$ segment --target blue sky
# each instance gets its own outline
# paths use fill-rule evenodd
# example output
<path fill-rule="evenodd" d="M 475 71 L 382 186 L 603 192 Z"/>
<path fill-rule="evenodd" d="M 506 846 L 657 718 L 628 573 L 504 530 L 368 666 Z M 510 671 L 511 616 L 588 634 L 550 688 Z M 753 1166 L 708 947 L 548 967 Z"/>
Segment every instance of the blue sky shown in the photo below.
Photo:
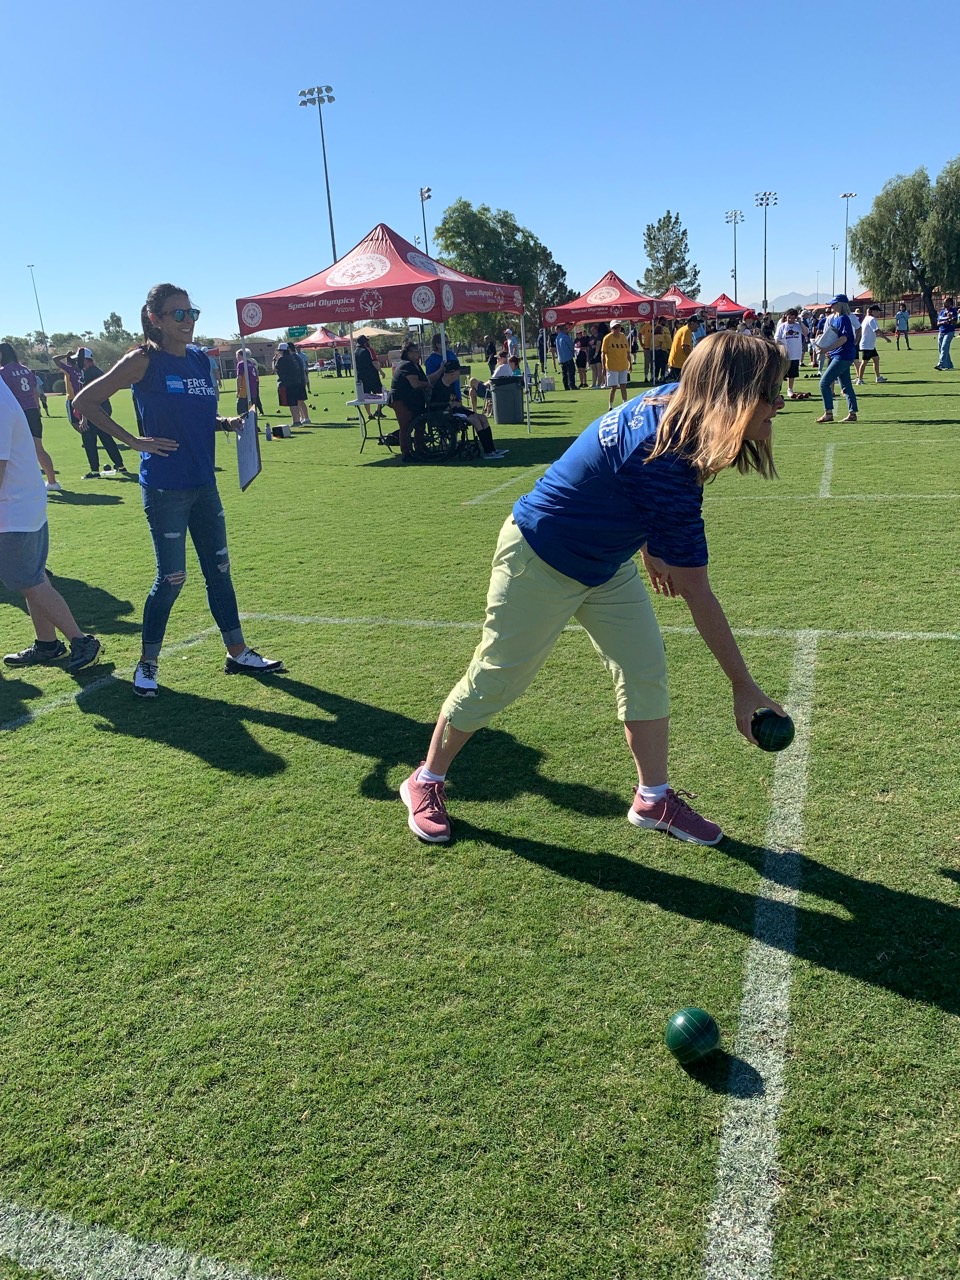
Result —
<path fill-rule="evenodd" d="M 46 330 L 97 330 L 113 309 L 134 329 L 147 288 L 168 278 L 185 286 L 203 311 L 199 330 L 224 337 L 236 330 L 235 298 L 292 283 L 328 265 L 331 257 L 316 108 L 298 109 L 299 89 L 330 82 L 337 98 L 325 117 L 337 246 L 341 255 L 380 220 L 411 239 L 421 231 L 419 187 L 431 186 L 427 231 L 456 197 L 508 209 L 552 250 L 575 290 L 584 290 L 609 268 L 632 282 L 644 271 L 643 228 L 669 208 L 681 214 L 706 300 L 731 289 L 732 243 L 724 212 L 739 206 L 747 216 L 737 235 L 740 301 L 762 298 L 762 213 L 753 206 L 756 190 L 776 189 L 780 202 L 769 214 L 768 297 L 796 290 L 830 296 L 832 244 L 844 242 L 842 191 L 857 191 L 850 217 L 866 212 L 885 179 L 925 164 L 933 177 L 960 149 L 955 110 L 937 109 L 939 72 L 918 66 L 917 50 L 953 52 L 960 29 L 956 7 L 874 1 L 868 6 L 740 5 L 690 0 L 683 6 L 572 1 L 480 7 L 292 4 L 273 7 L 246 0 L 206 7 L 170 0 L 143 7 L 103 0 L 84 6 L 49 0 L 39 23 L 6 24 L 0 103 L 8 128 L 5 194 L 0 206 L 0 333 L 21 333 L 39 326 L 27 263 L 33 262 Z"/>

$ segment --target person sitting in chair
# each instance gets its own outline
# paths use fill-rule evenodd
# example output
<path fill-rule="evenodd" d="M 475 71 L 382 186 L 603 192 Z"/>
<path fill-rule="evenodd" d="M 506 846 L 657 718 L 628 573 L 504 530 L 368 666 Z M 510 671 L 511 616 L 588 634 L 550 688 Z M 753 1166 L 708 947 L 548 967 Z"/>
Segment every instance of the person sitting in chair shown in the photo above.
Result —
<path fill-rule="evenodd" d="M 468 412 L 456 393 L 461 371 L 460 363 L 455 357 L 447 360 L 442 366 L 440 377 L 434 385 L 430 396 L 429 405 L 431 409 L 442 409 L 454 418 L 471 425 L 481 446 L 483 459 L 494 460 L 504 457 L 510 451 L 496 449 L 488 419 L 485 415 L 474 411 Z"/>

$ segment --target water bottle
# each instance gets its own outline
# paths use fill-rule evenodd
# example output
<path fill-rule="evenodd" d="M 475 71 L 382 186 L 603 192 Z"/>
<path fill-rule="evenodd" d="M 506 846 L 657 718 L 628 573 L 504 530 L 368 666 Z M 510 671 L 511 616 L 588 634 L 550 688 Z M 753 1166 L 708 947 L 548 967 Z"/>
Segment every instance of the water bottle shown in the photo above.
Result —
<path fill-rule="evenodd" d="M 267 441 L 271 441 L 273 436 L 271 425 L 268 421 L 265 425 L 265 437 Z"/>

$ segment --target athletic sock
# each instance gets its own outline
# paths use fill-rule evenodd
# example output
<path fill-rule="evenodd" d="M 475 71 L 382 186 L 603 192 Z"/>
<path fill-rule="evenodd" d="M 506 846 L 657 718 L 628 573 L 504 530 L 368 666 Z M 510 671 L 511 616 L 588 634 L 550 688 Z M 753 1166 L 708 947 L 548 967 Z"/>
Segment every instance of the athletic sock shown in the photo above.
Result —
<path fill-rule="evenodd" d="M 657 786 L 649 787 L 641 785 L 638 787 L 638 791 L 644 801 L 648 803 L 653 803 L 661 800 L 665 798 L 669 789 L 669 784 L 665 783 Z"/>
<path fill-rule="evenodd" d="M 425 766 L 421 767 L 417 775 L 417 781 L 435 783 L 443 783 L 445 780 L 445 775 L 437 775 L 427 770 Z"/>
<path fill-rule="evenodd" d="M 40 650 L 48 650 L 52 651 L 58 647 L 59 643 L 57 639 L 50 641 L 43 641 L 37 638 L 35 642 L 36 648 Z"/>

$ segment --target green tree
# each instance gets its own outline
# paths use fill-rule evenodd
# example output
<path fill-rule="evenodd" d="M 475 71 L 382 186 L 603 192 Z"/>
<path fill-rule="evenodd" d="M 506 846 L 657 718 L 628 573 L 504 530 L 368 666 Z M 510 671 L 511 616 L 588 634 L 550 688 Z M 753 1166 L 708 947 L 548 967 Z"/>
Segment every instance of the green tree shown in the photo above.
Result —
<path fill-rule="evenodd" d="M 108 318 L 104 320 L 102 330 L 99 336 L 102 341 L 118 344 L 130 345 L 136 341 L 136 336 L 125 329 L 121 318 L 117 312 L 111 312 Z"/>
<path fill-rule="evenodd" d="M 886 183 L 874 201 L 870 211 L 850 228 L 849 252 L 860 278 L 876 298 L 892 300 L 907 292 L 919 293 L 932 324 L 936 324 L 937 308 L 934 303 L 934 292 L 960 290 L 960 157 L 948 163 L 933 185 L 923 166 L 910 175 L 899 175 Z"/>
<path fill-rule="evenodd" d="M 636 282 L 643 293 L 657 297 L 674 285 L 691 297 L 695 297 L 699 290 L 699 268 L 689 261 L 688 232 L 682 227 L 679 214 L 668 211 L 655 223 L 647 224 L 644 234 L 644 248 L 649 264 L 642 279 Z"/>
<path fill-rule="evenodd" d="M 441 260 L 457 270 L 489 281 L 517 285 L 523 289 L 526 322 L 535 333 L 540 323 L 540 314 L 545 307 L 569 301 L 576 294 L 568 287 L 564 270 L 541 241 L 528 229 L 519 225 L 513 214 L 505 210 L 493 210 L 487 205 L 475 206 L 460 198 L 446 209 L 434 234 L 443 256 Z M 485 313 L 452 318 L 446 325 L 453 341 L 476 341 L 484 334 L 498 331 L 515 321 L 515 316 L 502 313 Z"/>

